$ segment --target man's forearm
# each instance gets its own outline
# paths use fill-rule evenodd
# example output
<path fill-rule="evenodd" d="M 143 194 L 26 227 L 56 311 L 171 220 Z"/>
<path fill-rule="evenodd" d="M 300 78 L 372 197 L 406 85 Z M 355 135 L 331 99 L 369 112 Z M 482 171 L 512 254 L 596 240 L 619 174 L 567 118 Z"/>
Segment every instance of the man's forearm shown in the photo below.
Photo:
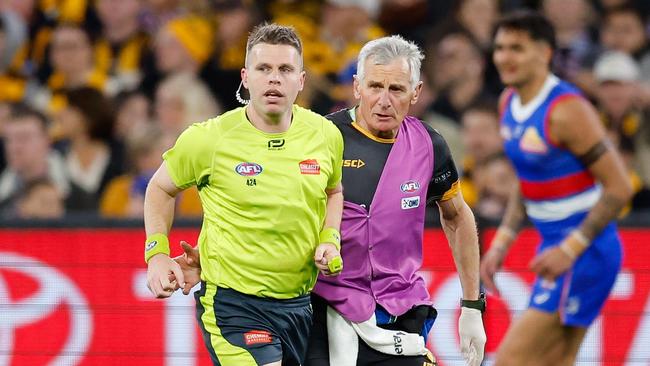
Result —
<path fill-rule="evenodd" d="M 520 229 L 525 218 L 525 209 L 520 191 L 518 188 L 512 191 L 509 197 L 504 215 L 496 234 L 491 244 L 504 251 L 507 251 L 512 244 L 517 234 Z"/>
<path fill-rule="evenodd" d="M 593 240 L 610 222 L 616 218 L 618 214 L 625 205 L 628 200 L 605 190 L 600 198 L 592 208 L 581 225 L 579 229 L 588 240 Z"/>
<path fill-rule="evenodd" d="M 326 214 L 324 222 L 323 228 L 333 228 L 340 231 L 340 225 L 342 217 L 343 205 L 343 194 L 341 190 L 339 190 L 332 193 L 328 193 L 327 199 L 326 210 Z"/>
<path fill-rule="evenodd" d="M 175 196 L 172 196 L 165 191 L 152 180 L 148 186 L 146 191 L 144 203 L 144 217 L 145 229 L 147 236 L 149 236 L 157 233 L 168 234 L 173 221 L 175 204 Z"/>
<path fill-rule="evenodd" d="M 446 219 L 442 217 L 442 226 L 451 247 L 452 253 L 462 287 L 464 299 L 473 300 L 478 299 L 479 293 L 479 251 L 477 231 L 474 216 L 470 208 L 464 203 L 458 210 L 458 214 L 452 218 Z"/>
<path fill-rule="evenodd" d="M 520 229 L 525 218 L 525 208 L 523 204 L 523 199 L 522 199 L 520 190 L 517 187 L 510 195 L 502 221 L 500 226 L 506 227 L 516 232 Z"/>

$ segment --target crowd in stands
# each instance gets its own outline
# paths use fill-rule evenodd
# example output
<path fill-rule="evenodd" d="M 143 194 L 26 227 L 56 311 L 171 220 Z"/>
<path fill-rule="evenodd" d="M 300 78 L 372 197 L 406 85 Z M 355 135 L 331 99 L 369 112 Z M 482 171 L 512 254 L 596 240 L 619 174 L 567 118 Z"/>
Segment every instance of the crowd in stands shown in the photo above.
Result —
<path fill-rule="evenodd" d="M 636 193 L 625 213 L 650 209 L 650 1 L 617 0 L 262 0 L 0 0 L 0 219 L 54 219 L 76 214 L 115 218 L 142 218 L 146 184 L 162 160 L 161 155 L 187 126 L 240 106 L 235 96 L 245 56 L 247 33 L 263 20 L 293 26 L 302 38 L 307 82 L 297 102 L 323 115 L 354 104 L 352 85 L 357 53 L 366 41 L 388 34 L 400 34 L 418 44 L 425 52 L 422 95 L 411 112 L 439 130 L 448 142 L 462 176 L 463 195 L 478 215 L 489 218 L 501 218 L 508 193 L 517 181 L 502 151 L 497 100 L 503 88 L 491 59 L 492 26 L 502 13 L 524 7 L 539 9 L 556 27 L 558 45 L 553 62 L 553 72 L 577 85 L 597 108 L 613 144 L 622 152 Z M 187 190 L 177 201 L 177 217 L 193 218 L 202 216 L 197 190 Z"/>

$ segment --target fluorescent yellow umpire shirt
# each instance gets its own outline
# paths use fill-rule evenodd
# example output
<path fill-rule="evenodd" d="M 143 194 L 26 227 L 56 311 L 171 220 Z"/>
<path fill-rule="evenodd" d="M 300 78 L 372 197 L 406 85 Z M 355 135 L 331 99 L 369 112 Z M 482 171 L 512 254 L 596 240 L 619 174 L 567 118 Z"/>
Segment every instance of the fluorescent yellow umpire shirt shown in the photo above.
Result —
<path fill-rule="evenodd" d="M 325 216 L 327 197 L 325 188 L 334 188 L 340 183 L 343 148 L 342 136 L 334 124 L 317 114 L 294 104 L 291 126 L 285 133 L 267 134 L 254 127 L 247 119 L 244 108 L 238 108 L 215 118 L 191 126 L 182 133 L 174 147 L 162 155 L 175 185 L 181 189 L 197 184 L 204 212 L 203 224 L 199 239 L 202 273 L 202 279 L 210 284 L 233 289 L 246 294 L 281 299 L 292 298 L 309 293 L 315 284 L 317 273 L 313 257 Z"/>

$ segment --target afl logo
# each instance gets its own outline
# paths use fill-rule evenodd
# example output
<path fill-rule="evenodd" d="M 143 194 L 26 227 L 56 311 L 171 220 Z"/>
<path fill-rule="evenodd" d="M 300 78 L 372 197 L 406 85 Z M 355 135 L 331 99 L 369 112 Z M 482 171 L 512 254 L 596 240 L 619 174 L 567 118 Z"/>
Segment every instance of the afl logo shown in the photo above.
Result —
<path fill-rule="evenodd" d="M 407 193 L 412 193 L 417 191 L 421 188 L 419 182 L 413 180 L 409 180 L 401 184 L 400 189 L 402 192 Z"/>
<path fill-rule="evenodd" d="M 235 171 L 240 175 L 245 176 L 254 176 L 259 175 L 262 171 L 263 170 L 262 166 L 256 163 L 246 162 L 242 163 L 241 163 L 235 167 Z"/>

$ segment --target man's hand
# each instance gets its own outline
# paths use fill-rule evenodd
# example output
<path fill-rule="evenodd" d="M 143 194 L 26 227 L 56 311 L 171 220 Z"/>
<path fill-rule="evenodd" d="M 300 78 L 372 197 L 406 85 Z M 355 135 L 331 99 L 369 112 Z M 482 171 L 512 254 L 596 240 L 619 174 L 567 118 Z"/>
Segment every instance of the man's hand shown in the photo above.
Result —
<path fill-rule="evenodd" d="M 183 249 L 184 253 L 172 259 L 179 265 L 184 277 L 185 281 L 182 291 L 184 295 L 188 295 L 194 286 L 201 281 L 201 272 L 199 252 L 198 248 L 193 247 L 185 241 L 181 241 L 180 244 Z M 176 290 L 181 286 L 177 283 Z"/>
<path fill-rule="evenodd" d="M 530 268 L 540 277 L 552 281 L 565 272 L 573 265 L 574 261 L 560 246 L 561 244 L 551 248 L 547 248 L 533 259 L 530 264 Z"/>
<path fill-rule="evenodd" d="M 494 277 L 496 273 L 501 267 L 506 254 L 505 249 L 492 245 L 491 247 L 481 260 L 480 269 L 481 280 L 488 291 L 493 294 L 500 296 L 500 293 L 494 281 Z"/>
<path fill-rule="evenodd" d="M 461 313 L 458 325 L 460 340 L 461 352 L 468 366 L 479 366 L 483 360 L 484 354 L 484 349 L 486 342 L 486 336 L 480 310 L 471 308 L 461 307 Z"/>
<path fill-rule="evenodd" d="M 335 258 L 341 256 L 335 245 L 331 243 L 321 243 L 315 250 L 314 260 L 317 267 L 323 275 L 328 276 L 336 276 L 341 272 L 332 272 L 328 266 L 329 263 Z"/>
<path fill-rule="evenodd" d="M 158 298 L 165 298 L 170 297 L 179 286 L 185 287 L 185 282 L 183 273 L 178 263 L 177 263 L 167 255 L 162 253 L 159 253 L 150 258 L 148 262 L 147 279 L 147 286 L 152 293 Z"/>

